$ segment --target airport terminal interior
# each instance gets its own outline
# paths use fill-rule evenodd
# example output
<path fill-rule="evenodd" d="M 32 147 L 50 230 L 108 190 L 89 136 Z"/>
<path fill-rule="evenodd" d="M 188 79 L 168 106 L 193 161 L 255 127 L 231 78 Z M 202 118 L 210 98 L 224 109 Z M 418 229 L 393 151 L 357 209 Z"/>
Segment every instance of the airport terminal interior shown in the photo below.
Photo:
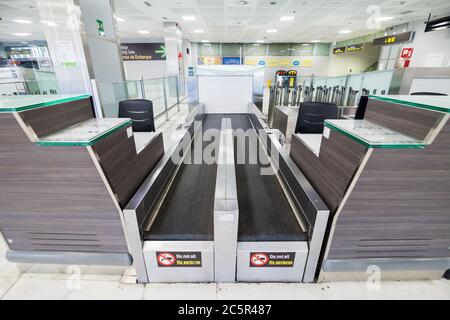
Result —
<path fill-rule="evenodd" d="M 450 1 L 444 0 L 0 0 L 0 299 L 161 299 L 174 300 L 269 299 L 450 299 Z"/>

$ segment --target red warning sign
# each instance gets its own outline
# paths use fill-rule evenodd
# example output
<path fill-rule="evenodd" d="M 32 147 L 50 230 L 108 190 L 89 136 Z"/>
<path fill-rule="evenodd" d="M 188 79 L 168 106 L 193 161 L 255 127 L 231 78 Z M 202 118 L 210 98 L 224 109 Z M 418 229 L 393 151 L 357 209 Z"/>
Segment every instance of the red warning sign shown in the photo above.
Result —
<path fill-rule="evenodd" d="M 157 256 L 157 261 L 159 266 L 173 266 L 176 261 L 176 259 L 174 255 L 170 253 L 165 252 L 163 253 L 159 253 Z"/>
<path fill-rule="evenodd" d="M 251 266 L 260 267 L 265 265 L 268 263 L 269 259 L 268 255 L 263 253 L 253 253 L 252 255 L 251 253 L 250 262 Z"/>

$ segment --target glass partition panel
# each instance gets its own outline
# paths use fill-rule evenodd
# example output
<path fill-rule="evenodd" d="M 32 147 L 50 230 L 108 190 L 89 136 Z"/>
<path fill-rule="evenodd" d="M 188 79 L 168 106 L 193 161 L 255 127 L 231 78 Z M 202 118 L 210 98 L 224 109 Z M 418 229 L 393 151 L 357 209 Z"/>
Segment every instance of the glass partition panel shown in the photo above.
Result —
<path fill-rule="evenodd" d="M 103 112 L 104 118 L 113 118 L 118 117 L 119 102 L 124 100 L 142 98 L 139 81 L 127 81 L 127 82 L 108 84 L 98 84 L 97 88 L 101 105 Z"/>
<path fill-rule="evenodd" d="M 156 117 L 164 112 L 166 108 L 166 103 L 164 95 L 164 78 L 159 79 L 154 79 L 144 80 L 144 98 L 152 101 L 153 105 L 154 117 Z"/>
<path fill-rule="evenodd" d="M 177 92 L 177 80 L 178 80 L 176 76 L 169 76 L 164 79 L 166 92 L 167 104 L 167 108 L 171 108 L 172 106 L 176 105 L 178 101 Z"/>

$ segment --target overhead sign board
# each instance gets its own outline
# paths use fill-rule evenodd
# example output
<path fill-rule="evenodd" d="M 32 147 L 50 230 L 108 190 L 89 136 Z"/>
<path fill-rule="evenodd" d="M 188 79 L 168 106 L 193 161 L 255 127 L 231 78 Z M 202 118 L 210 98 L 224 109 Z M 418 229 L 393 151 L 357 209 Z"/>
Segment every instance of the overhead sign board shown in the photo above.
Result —
<path fill-rule="evenodd" d="M 374 39 L 373 41 L 373 45 L 390 45 L 405 42 L 412 40 L 412 38 L 414 34 L 414 32 L 408 31 L 410 32 L 398 33 L 400 34 L 391 35 Z"/>
<path fill-rule="evenodd" d="M 337 47 L 333 49 L 333 54 L 337 54 L 344 53 L 346 51 L 346 47 Z"/>
<path fill-rule="evenodd" d="M 166 60 L 166 52 L 164 43 L 131 43 L 127 44 L 121 44 L 121 49 L 122 57 L 123 61 L 140 61 L 145 60 L 143 61 L 160 60 Z"/>
<path fill-rule="evenodd" d="M 363 45 L 362 43 L 360 44 L 356 44 L 347 46 L 347 52 L 361 51 L 363 49 Z"/>

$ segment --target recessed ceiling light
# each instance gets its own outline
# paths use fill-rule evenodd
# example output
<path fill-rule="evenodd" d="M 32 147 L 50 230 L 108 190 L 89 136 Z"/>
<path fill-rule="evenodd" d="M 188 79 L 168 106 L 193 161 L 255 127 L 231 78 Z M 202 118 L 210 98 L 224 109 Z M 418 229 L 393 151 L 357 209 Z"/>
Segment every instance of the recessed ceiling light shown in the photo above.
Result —
<path fill-rule="evenodd" d="M 207 40 L 201 40 L 202 43 L 208 43 L 211 41 Z"/>
<path fill-rule="evenodd" d="M 383 17 L 379 17 L 375 18 L 375 21 L 388 21 L 393 19 L 395 18 L 390 16 L 387 16 Z"/>
<path fill-rule="evenodd" d="M 115 20 L 119 22 L 123 22 L 126 20 L 124 18 L 114 15 L 114 18 L 117 19 Z"/>
<path fill-rule="evenodd" d="M 277 31 L 277 29 L 269 29 L 268 28 L 267 33 L 276 33 Z"/>
<path fill-rule="evenodd" d="M 308 43 L 303 43 L 302 46 L 310 46 L 310 44 Z"/>
<path fill-rule="evenodd" d="M 16 19 L 12 20 L 13 22 L 25 24 L 31 24 L 32 22 L 33 21 L 22 19 Z"/>
<path fill-rule="evenodd" d="M 17 36 L 21 36 L 19 37 L 25 36 L 29 36 L 33 34 L 30 33 L 12 33 L 12 35 Z"/>
<path fill-rule="evenodd" d="M 201 29 L 196 29 L 192 31 L 195 33 L 201 33 L 205 32 Z"/>
<path fill-rule="evenodd" d="M 151 33 L 147 30 L 139 30 L 138 33 L 141 34 L 148 34 Z"/>
<path fill-rule="evenodd" d="M 311 43 L 316 43 L 320 42 L 320 40 L 311 40 Z"/>
<path fill-rule="evenodd" d="M 41 20 L 40 22 L 48 25 L 49 26 L 56 26 L 59 25 L 51 21 L 45 20 Z"/>
<path fill-rule="evenodd" d="M 280 19 L 280 21 L 290 21 L 294 20 L 295 17 L 293 16 L 281 16 Z"/>
<path fill-rule="evenodd" d="M 343 34 L 347 34 L 353 32 L 350 30 L 341 30 L 337 33 Z"/>
<path fill-rule="evenodd" d="M 264 43 L 264 40 L 258 40 L 255 42 L 260 43 Z"/>
<path fill-rule="evenodd" d="M 195 21 L 196 19 L 196 17 L 194 16 L 183 16 L 182 19 L 186 21 Z"/>

